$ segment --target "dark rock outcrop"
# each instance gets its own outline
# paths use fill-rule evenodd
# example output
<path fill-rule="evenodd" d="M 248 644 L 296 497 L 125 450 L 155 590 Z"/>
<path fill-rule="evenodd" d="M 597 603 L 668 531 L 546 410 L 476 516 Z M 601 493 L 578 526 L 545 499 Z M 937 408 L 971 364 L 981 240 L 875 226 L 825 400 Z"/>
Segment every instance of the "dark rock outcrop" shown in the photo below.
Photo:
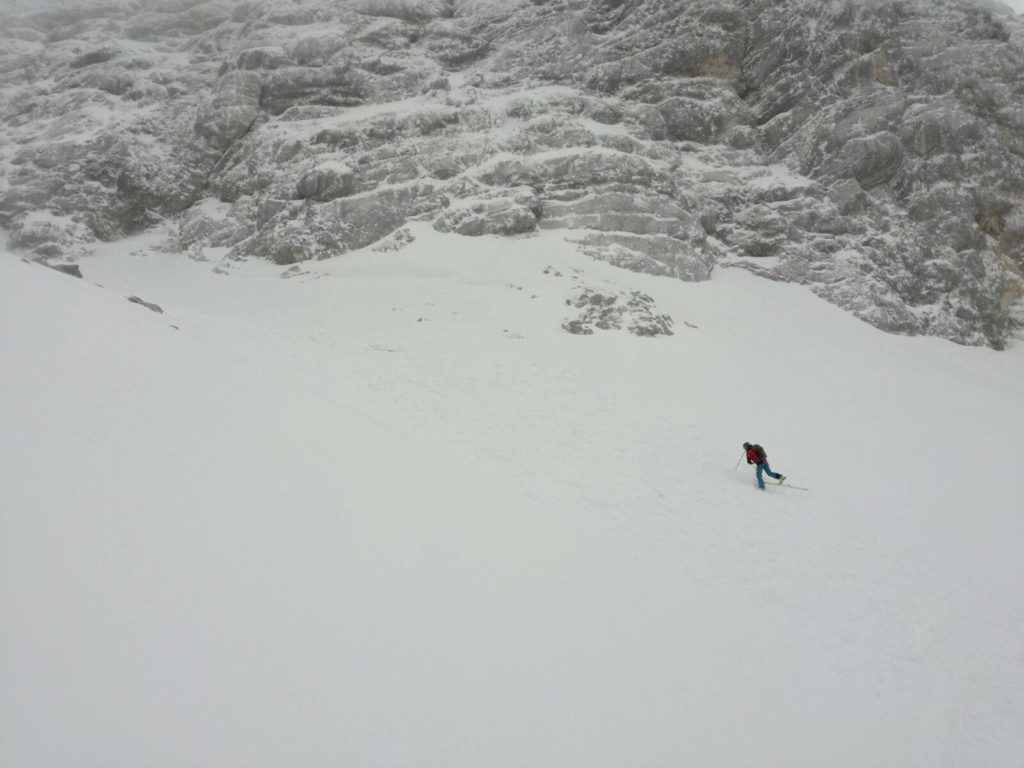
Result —
<path fill-rule="evenodd" d="M 130 296 L 126 298 L 130 302 L 143 306 L 151 311 L 159 314 L 163 314 L 163 309 L 158 305 L 144 300 L 137 296 Z"/>
<path fill-rule="evenodd" d="M 55 270 L 74 277 L 79 278 L 83 277 L 80 267 L 76 264 L 65 264 L 53 263 L 47 265 Z"/>

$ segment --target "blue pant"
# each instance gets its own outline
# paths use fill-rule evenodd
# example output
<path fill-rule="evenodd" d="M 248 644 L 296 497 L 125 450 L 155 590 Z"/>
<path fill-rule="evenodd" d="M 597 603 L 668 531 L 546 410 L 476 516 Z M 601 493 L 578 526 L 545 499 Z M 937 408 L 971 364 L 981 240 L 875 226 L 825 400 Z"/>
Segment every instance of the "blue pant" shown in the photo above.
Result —
<path fill-rule="evenodd" d="M 758 485 L 760 489 L 764 489 L 765 486 L 762 474 L 764 472 L 774 479 L 778 479 L 781 475 L 772 471 L 768 463 L 764 462 L 756 466 L 756 476 Z"/>

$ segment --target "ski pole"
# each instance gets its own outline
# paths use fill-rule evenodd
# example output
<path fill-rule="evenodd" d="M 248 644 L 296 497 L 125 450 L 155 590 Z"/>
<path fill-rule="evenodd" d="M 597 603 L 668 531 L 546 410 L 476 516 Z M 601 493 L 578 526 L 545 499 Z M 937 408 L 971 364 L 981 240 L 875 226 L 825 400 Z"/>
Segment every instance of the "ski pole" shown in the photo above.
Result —
<path fill-rule="evenodd" d="M 734 472 L 739 466 L 741 461 L 742 461 L 745 454 L 741 454 L 741 456 L 738 460 L 734 468 Z"/>

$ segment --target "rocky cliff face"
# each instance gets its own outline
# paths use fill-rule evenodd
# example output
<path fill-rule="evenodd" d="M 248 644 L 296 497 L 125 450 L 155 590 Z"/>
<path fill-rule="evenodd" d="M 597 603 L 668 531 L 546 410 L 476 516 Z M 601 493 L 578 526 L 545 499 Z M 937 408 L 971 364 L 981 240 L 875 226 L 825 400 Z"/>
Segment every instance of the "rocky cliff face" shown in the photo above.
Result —
<path fill-rule="evenodd" d="M 14 246 L 56 262 L 171 216 L 177 223 L 178 247 L 193 254 L 228 247 L 228 258 L 260 257 L 284 264 L 333 256 L 391 238 L 409 219 L 430 219 L 438 229 L 464 236 L 524 234 L 539 228 L 565 228 L 580 249 L 623 267 L 689 280 L 706 280 L 715 264 L 748 269 L 769 278 L 798 282 L 883 329 L 1001 347 L 1024 326 L 1024 24 L 999 6 L 975 0 L 719 0 L 163 0 L 137 5 L 85 6 L 0 19 L 0 219 Z"/>

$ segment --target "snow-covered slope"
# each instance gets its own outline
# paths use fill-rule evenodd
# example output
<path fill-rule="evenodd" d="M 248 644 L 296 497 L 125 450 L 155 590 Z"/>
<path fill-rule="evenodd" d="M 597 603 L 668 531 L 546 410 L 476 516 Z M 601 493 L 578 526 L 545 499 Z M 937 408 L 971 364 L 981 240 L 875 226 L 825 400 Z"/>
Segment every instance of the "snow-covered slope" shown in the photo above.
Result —
<path fill-rule="evenodd" d="M 1018 445 L 1024 426 L 1024 348 L 1000 352 L 882 334 L 800 289 L 720 267 L 706 284 L 661 280 L 588 260 L 553 231 L 529 238 L 461 238 L 415 224 L 410 245 L 291 268 L 242 261 L 224 276 L 207 264 L 157 252 L 142 238 L 82 263 L 82 281 L 2 254 L 0 277 L 0 766 L 640 766 L 1016 766 L 1024 760 L 1024 607 Z M 675 320 L 675 335 L 644 339 L 613 330 L 580 337 L 560 330 L 581 288 L 646 293 Z M 764 443 L 775 468 L 811 490 L 754 489 L 748 467 L 734 467 L 744 439 Z M 158 304 L 161 315 L 124 299 L 127 295 Z"/>

